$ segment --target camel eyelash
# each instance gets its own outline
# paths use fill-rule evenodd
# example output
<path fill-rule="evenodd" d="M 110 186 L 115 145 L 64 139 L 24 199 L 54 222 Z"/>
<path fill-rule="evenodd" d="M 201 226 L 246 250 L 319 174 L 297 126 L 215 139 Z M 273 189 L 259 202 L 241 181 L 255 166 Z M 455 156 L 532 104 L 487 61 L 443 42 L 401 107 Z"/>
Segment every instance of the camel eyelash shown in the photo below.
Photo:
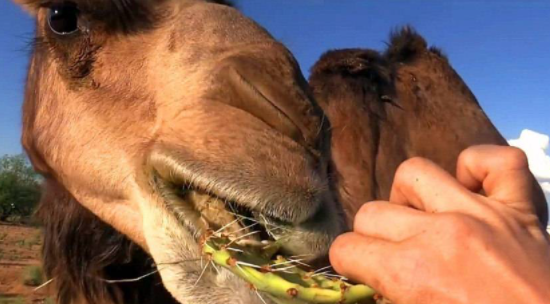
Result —
<path fill-rule="evenodd" d="M 48 45 L 47 39 L 46 39 L 42 36 L 36 36 L 38 37 L 34 37 L 28 42 L 27 46 L 30 51 L 42 48 Z"/>
<path fill-rule="evenodd" d="M 67 4 L 75 6 L 75 7 L 78 6 L 76 2 L 72 1 L 60 0 L 42 0 L 36 5 L 40 8 L 44 8 L 48 9 L 56 5 L 62 5 Z"/>
<path fill-rule="evenodd" d="M 55 3 L 52 1 L 40 1 L 38 5 L 41 8 L 49 8 Z"/>

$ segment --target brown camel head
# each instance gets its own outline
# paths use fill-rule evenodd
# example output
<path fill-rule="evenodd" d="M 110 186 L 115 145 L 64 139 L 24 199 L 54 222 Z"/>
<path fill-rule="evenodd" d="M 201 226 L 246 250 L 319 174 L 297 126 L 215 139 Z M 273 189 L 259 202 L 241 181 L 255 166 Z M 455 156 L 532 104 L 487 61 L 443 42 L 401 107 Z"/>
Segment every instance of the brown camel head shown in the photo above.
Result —
<path fill-rule="evenodd" d="M 327 132 L 318 107 L 309 96 L 306 83 L 292 55 L 263 29 L 231 7 L 197 0 L 84 0 L 64 1 L 16 0 L 36 17 L 36 43 L 29 69 L 25 99 L 23 144 L 35 167 L 46 179 L 46 199 L 55 202 L 73 200 L 147 251 L 158 267 L 165 287 L 180 303 L 261 303 L 261 299 L 241 281 L 224 271 L 216 272 L 212 267 L 202 273 L 198 240 L 208 229 L 216 229 L 232 221 L 237 213 L 261 222 L 260 234 L 265 232 L 268 221 L 284 228 L 270 233 L 283 244 L 282 254 L 306 254 L 312 259 L 324 256 L 333 238 L 343 230 L 341 216 L 327 185 Z M 60 204 L 57 211 L 41 215 L 49 222 L 61 221 L 71 207 Z M 99 239 L 84 240 L 91 246 L 102 246 L 92 242 Z"/>
<path fill-rule="evenodd" d="M 388 199 L 394 174 L 400 163 L 409 158 L 417 156 L 428 158 L 454 174 L 457 158 L 460 152 L 472 145 L 483 144 L 508 145 L 484 112 L 476 99 L 464 82 L 451 66 L 447 58 L 437 48 L 428 48 L 426 41 L 411 28 L 407 27 L 391 35 L 388 49 L 382 54 L 372 50 L 358 49 L 339 50 L 327 52 L 313 68 L 310 81 L 315 97 L 331 121 L 334 174 L 338 192 L 349 216 L 353 215 L 363 203 L 377 199 Z M 537 210 L 542 222 L 547 222 L 546 204 L 542 201 Z"/>

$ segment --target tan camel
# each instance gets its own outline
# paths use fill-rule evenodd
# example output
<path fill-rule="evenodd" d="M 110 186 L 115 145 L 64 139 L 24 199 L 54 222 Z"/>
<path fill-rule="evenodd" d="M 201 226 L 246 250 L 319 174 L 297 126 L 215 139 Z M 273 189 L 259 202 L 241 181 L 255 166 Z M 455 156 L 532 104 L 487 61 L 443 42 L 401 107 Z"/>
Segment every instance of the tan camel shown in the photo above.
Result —
<path fill-rule="evenodd" d="M 40 1 L 17 0 L 36 17 L 36 44 L 30 65 L 25 99 L 23 144 L 35 167 L 46 179 L 44 205 L 59 206 L 54 212 L 41 211 L 45 224 L 60 227 L 78 212 L 62 205 L 73 200 L 146 251 L 158 266 L 164 287 L 181 303 L 263 303 L 254 291 L 226 271 L 202 270 L 198 240 L 207 228 L 217 229 L 231 210 L 200 211 L 206 205 L 232 205 L 238 212 L 263 221 L 274 221 L 285 228 L 276 235 L 284 244 L 280 252 L 290 255 L 308 254 L 311 260 L 325 255 L 333 238 L 343 231 L 343 221 L 327 184 L 327 133 L 321 119 L 321 111 L 308 94 L 307 84 L 290 52 L 256 24 L 231 7 L 197 0 L 167 0 Z M 105 246 L 114 252 L 123 242 L 104 244 L 105 239 L 88 238 L 91 231 L 82 231 L 78 220 L 63 229 L 81 243 L 86 242 L 88 247 Z M 72 268 L 83 273 L 87 263 L 101 260 L 103 256 L 91 256 L 84 262 L 81 255 L 70 265 L 53 265 L 46 261 L 49 272 L 55 277 L 60 268 Z M 118 291 L 92 290 L 96 294 L 85 296 L 88 303 L 123 297 Z M 103 273 L 84 273 L 81 281 L 74 277 L 66 279 L 87 290 Z M 78 294 L 65 290 L 67 286 L 61 277 L 58 283 L 64 301 L 80 300 Z M 46 243 L 46 253 L 56 245 L 69 244 L 67 238 Z M 46 238 L 59 238 L 62 234 L 50 235 Z M 61 252 L 70 248 L 54 248 Z"/>

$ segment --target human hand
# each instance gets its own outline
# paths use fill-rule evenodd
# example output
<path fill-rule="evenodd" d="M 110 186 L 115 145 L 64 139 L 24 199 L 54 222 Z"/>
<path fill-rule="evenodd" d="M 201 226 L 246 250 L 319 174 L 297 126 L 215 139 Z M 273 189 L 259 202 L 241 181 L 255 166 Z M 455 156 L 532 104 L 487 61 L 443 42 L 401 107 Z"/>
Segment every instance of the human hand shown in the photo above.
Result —
<path fill-rule="evenodd" d="M 492 146 L 477 146 L 468 149 L 461 154 L 458 161 L 456 179 L 430 161 L 419 158 L 412 159 L 402 164 L 396 174 L 389 202 L 373 202 L 364 205 L 356 216 L 353 232 L 340 236 L 331 247 L 330 256 L 331 263 L 337 272 L 356 281 L 368 284 L 392 301 L 399 304 L 461 303 L 550 303 L 550 244 L 548 235 L 540 224 L 534 210 L 534 202 L 544 203 L 544 197 L 528 168 L 525 155 L 515 148 Z M 478 194 L 482 190 L 485 195 Z"/>

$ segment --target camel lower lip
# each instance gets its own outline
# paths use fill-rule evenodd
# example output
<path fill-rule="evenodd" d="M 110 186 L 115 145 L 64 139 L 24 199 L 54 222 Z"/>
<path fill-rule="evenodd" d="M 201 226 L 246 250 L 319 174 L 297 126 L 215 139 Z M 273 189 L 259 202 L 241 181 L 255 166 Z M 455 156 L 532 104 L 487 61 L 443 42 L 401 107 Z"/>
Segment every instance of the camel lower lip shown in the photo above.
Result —
<path fill-rule="evenodd" d="M 193 255 L 185 257 L 185 259 L 209 259 L 214 257 L 213 253 L 207 250 L 209 243 L 223 240 L 224 250 L 237 252 L 235 263 L 245 263 L 252 268 L 247 270 L 260 269 L 260 274 L 264 271 L 271 272 L 292 284 L 298 284 L 286 275 L 293 271 L 307 275 L 319 269 L 327 269 L 328 260 L 326 255 L 331 236 L 329 230 L 318 229 L 320 223 L 324 223 L 323 213 L 316 213 L 311 221 L 293 225 L 279 221 L 250 208 L 245 204 L 225 199 L 191 184 L 181 181 L 181 177 L 169 180 L 159 175 L 152 175 L 154 178 L 155 192 L 161 194 L 167 211 L 172 214 L 179 223 L 173 226 L 173 234 L 166 234 L 166 244 L 179 244 L 181 239 L 170 237 L 181 232 L 188 232 L 194 239 L 189 238 L 188 245 L 197 246 Z M 245 290 L 253 282 L 233 270 L 226 267 L 224 263 L 217 260 L 211 270 L 198 265 L 172 269 L 177 272 L 188 271 L 187 267 L 205 275 L 202 281 L 200 274 L 194 285 L 208 286 L 208 282 L 223 282 L 224 286 L 230 285 Z M 173 247 L 169 245 L 168 250 L 156 248 L 154 253 L 160 261 L 167 259 L 162 252 L 171 252 L 170 259 L 182 252 L 179 246 Z M 268 295 L 273 293 L 269 290 L 259 290 Z M 214 271 L 217 266 L 221 268 Z M 175 248 L 174 252 L 169 250 Z"/>

